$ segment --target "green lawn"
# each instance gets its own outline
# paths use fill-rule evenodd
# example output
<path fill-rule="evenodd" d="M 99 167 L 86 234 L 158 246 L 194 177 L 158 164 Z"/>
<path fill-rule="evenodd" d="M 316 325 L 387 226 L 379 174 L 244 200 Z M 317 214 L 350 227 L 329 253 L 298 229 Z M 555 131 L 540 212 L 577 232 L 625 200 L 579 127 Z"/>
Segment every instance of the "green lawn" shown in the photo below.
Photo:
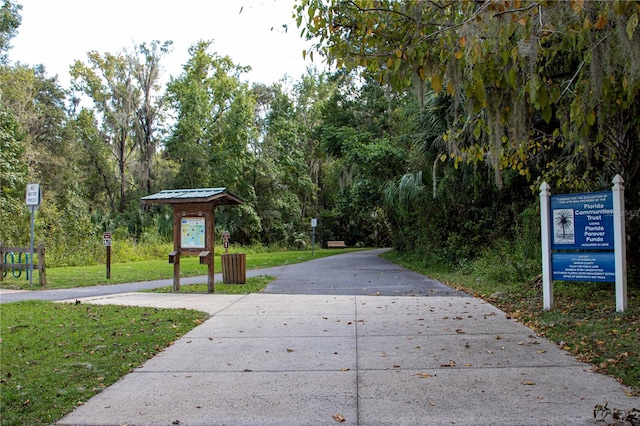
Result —
<path fill-rule="evenodd" d="M 208 315 L 198 311 L 78 304 L 65 304 L 37 301 L 0 304 L 0 414 L 0 425 L 48 425 L 56 422 L 66 414 L 166 347 L 189 330 L 204 321 Z M 110 278 L 107 282 L 105 266 L 51 268 L 47 270 L 48 288 L 66 288 L 146 280 L 169 279 L 173 276 L 173 266 L 164 260 L 113 264 Z M 302 262 L 308 260 L 347 252 L 352 250 L 318 250 L 312 251 L 247 254 L 248 270 Z M 268 275 L 248 278 L 246 284 L 230 284 L 216 283 L 216 294 L 242 294 L 260 292 L 274 278 Z M 206 275 L 206 265 L 199 265 L 197 257 L 181 259 L 181 276 Z M 39 289 L 39 285 L 30 288 L 25 277 L 14 278 L 10 275 L 2 283 L 1 288 Z M 206 292 L 206 285 L 181 285 L 180 292 Z M 154 290 L 159 293 L 172 291 L 171 286 Z M 216 260 L 216 270 L 220 271 L 219 256 Z"/>
<path fill-rule="evenodd" d="M 137 367 L 207 318 L 207 314 L 195 311 L 174 309 L 165 310 L 135 307 L 109 306 L 81 304 L 64 304 L 40 301 L 27 301 L 15 303 L 2 304 L 0 343 L 1 356 L 0 401 L 1 425 L 47 425 L 52 424 L 133 369 Z"/>
<path fill-rule="evenodd" d="M 121 283 L 146 281 L 162 279 L 171 279 L 173 275 L 173 265 L 168 263 L 168 258 L 162 259 L 125 263 L 112 263 L 110 280 L 106 278 L 106 265 L 93 265 L 78 267 L 47 268 L 46 272 L 47 282 L 45 289 L 52 289 L 69 288 Z M 262 253 L 247 253 L 247 270 L 304 262 L 309 260 L 359 250 L 357 249 L 316 249 L 312 255 L 311 250 Z M 180 264 L 181 277 L 207 275 L 207 265 L 200 265 L 197 256 L 181 257 Z M 0 288 L 36 290 L 43 288 L 38 285 L 37 275 L 33 279 L 33 286 L 29 286 L 29 281 L 24 274 L 19 278 L 14 278 L 10 270 L 0 283 Z M 215 272 L 221 272 L 220 256 L 216 254 L 214 266 Z"/>

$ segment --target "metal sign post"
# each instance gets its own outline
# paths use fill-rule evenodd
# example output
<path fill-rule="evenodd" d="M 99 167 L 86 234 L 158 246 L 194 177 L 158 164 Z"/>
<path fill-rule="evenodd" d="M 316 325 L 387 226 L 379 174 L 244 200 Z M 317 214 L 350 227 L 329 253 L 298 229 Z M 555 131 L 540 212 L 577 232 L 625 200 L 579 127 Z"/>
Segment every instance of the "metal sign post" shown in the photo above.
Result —
<path fill-rule="evenodd" d="M 318 219 L 315 218 L 311 219 L 312 233 L 312 257 L 314 254 L 315 236 L 316 226 L 317 228 L 317 220 Z"/>
<path fill-rule="evenodd" d="M 103 243 L 106 248 L 106 278 L 110 280 L 111 262 L 111 248 L 112 240 L 111 233 L 106 231 L 103 235 Z"/>
<path fill-rule="evenodd" d="M 34 221 L 35 211 L 39 206 L 41 202 L 41 193 L 39 184 L 28 184 L 26 191 L 26 204 L 30 209 L 31 215 L 30 234 L 29 275 L 29 282 L 30 286 L 32 285 L 33 265 L 34 241 Z"/>

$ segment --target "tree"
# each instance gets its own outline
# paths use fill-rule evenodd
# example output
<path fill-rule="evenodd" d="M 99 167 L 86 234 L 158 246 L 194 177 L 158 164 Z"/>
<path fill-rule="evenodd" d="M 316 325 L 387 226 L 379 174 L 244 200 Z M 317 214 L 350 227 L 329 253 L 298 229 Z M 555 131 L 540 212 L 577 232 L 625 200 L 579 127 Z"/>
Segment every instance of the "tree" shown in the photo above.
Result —
<path fill-rule="evenodd" d="M 294 85 L 292 95 L 294 99 L 295 115 L 298 122 L 299 139 L 303 147 L 310 179 L 314 186 L 315 192 L 311 198 L 305 201 L 305 216 L 319 214 L 320 204 L 320 193 L 322 170 L 325 160 L 324 153 L 320 144 L 319 131 L 322 125 L 322 109 L 324 105 L 330 98 L 336 88 L 335 82 L 331 81 L 328 74 L 319 72 L 313 68 L 309 68 L 306 74 Z"/>
<path fill-rule="evenodd" d="M 141 102 L 137 113 L 134 127 L 135 135 L 140 154 L 139 188 L 142 192 L 147 194 L 152 192 L 152 166 L 158 147 L 158 137 L 157 132 L 158 120 L 161 116 L 164 103 L 164 94 L 160 93 L 159 81 L 161 70 L 160 62 L 163 56 L 169 52 L 172 42 L 168 41 L 161 44 L 157 40 L 148 45 L 144 43 L 138 46 L 130 58 L 133 75 L 141 92 Z"/>
<path fill-rule="evenodd" d="M 447 147 L 447 155 L 457 164 L 484 161 L 494 169 L 494 183 L 500 188 L 503 184 L 503 171 L 510 169 L 529 179 L 533 186 L 547 178 L 558 191 L 594 190 L 608 188 L 615 173 L 621 173 L 631 190 L 625 194 L 630 209 L 640 208 L 640 170 L 637 159 L 640 146 L 640 35 L 638 24 L 640 9 L 637 3 L 621 1 L 592 1 L 556 2 L 535 1 L 435 2 L 410 2 L 354 0 L 327 3 L 320 0 L 302 0 L 298 7 L 298 24 L 309 39 L 316 37 L 315 50 L 339 67 L 364 69 L 378 75 L 379 81 L 401 91 L 413 86 L 421 101 L 428 86 L 437 94 L 452 96 L 454 109 L 464 108 L 441 136 Z M 631 239 L 629 250 L 631 262 L 640 265 L 640 222 L 635 218 L 629 228 Z"/>
<path fill-rule="evenodd" d="M 466 149 L 465 155 L 450 149 L 462 161 L 480 159 L 489 161 L 497 170 L 513 166 L 526 176 L 541 150 L 558 142 L 558 136 L 564 136 L 565 142 L 578 139 L 585 143 L 591 128 L 598 125 L 597 120 L 629 110 L 639 87 L 640 51 L 637 27 L 638 6 L 628 2 L 555 2 L 523 1 L 451 2 L 443 5 L 436 2 L 349 1 L 326 4 L 320 1 L 304 0 L 299 7 L 299 23 L 309 37 L 319 37 L 315 49 L 338 65 L 348 69 L 361 67 L 378 74 L 380 81 L 402 90 L 415 83 L 423 94 L 423 83 L 429 83 L 436 93 L 446 93 L 466 100 L 467 115 L 460 116 L 448 131 L 449 140 L 454 141 L 464 126 L 475 127 L 478 142 Z M 536 119 L 551 123 L 553 114 L 568 122 L 552 136 L 533 131 Z M 611 71 L 614 76 L 604 79 L 604 71 Z M 532 108 L 538 115 L 527 115 L 528 108 Z M 489 136 L 484 142 L 479 136 L 485 132 Z M 544 165 L 545 171 L 558 168 Z"/>
<path fill-rule="evenodd" d="M 74 90 L 79 91 L 93 100 L 95 110 L 101 114 L 100 120 L 101 136 L 105 144 L 110 147 L 118 172 L 118 211 L 124 212 L 127 201 L 127 190 L 130 186 L 130 177 L 128 166 L 137 144 L 134 134 L 136 117 L 140 104 L 140 93 L 139 88 L 135 86 L 133 73 L 128 58 L 123 54 L 113 55 L 107 52 L 103 56 L 93 50 L 87 54 L 88 64 L 76 61 L 71 68 L 72 83 Z"/>
<path fill-rule="evenodd" d="M 211 41 L 202 41 L 189 48 L 190 59 L 184 67 L 183 74 L 171 80 L 168 86 L 169 99 L 177 114 L 176 121 L 171 135 L 166 144 L 166 154 L 180 164 L 180 171 L 175 185 L 192 188 L 201 187 L 211 184 L 210 170 L 215 167 L 217 171 L 215 179 L 218 185 L 230 184 L 237 178 L 226 172 L 237 166 L 222 162 L 225 151 L 225 145 L 230 142 L 223 139 L 223 129 L 235 103 L 243 102 L 243 91 L 248 90 L 239 82 L 239 76 L 248 69 L 235 65 L 229 57 L 222 57 L 208 52 Z M 244 153 L 236 161 L 242 164 Z"/>
<path fill-rule="evenodd" d="M 17 34 L 21 21 L 20 11 L 22 6 L 9 0 L 5 0 L 0 8 L 0 64 L 6 64 L 7 60 L 7 51 L 11 48 L 10 41 Z"/>
<path fill-rule="evenodd" d="M 76 152 L 75 156 L 79 176 L 83 177 L 77 181 L 82 181 L 83 185 L 80 190 L 83 197 L 93 208 L 95 212 L 106 211 L 111 212 L 111 206 L 117 205 L 118 195 L 118 180 L 117 171 L 113 166 L 112 151 L 100 134 L 98 122 L 92 110 L 83 109 L 69 122 L 69 137 L 73 142 Z M 108 228 L 103 231 L 111 230 Z"/>
<path fill-rule="evenodd" d="M 568 210 L 562 210 L 557 213 L 554 223 L 556 227 L 560 228 L 562 231 L 562 238 L 565 239 L 567 231 L 572 229 L 573 221 L 572 223 L 573 213 Z"/>
<path fill-rule="evenodd" d="M 48 77 L 42 65 L 31 67 L 19 65 L 2 67 L 0 71 L 0 87 L 4 104 L 14 115 L 24 133 L 25 154 L 29 164 L 31 178 L 46 186 L 49 192 L 58 193 L 64 192 L 68 184 L 75 179 L 73 158 L 70 154 L 71 145 L 65 136 L 65 130 L 67 117 L 65 103 L 65 94 L 55 78 Z"/>
<path fill-rule="evenodd" d="M 24 158 L 24 134 L 20 129 L 16 118 L 8 111 L 0 99 L 0 224 L 0 241 L 16 244 L 24 244 L 27 240 L 26 226 L 28 216 L 23 208 L 24 204 L 24 192 L 27 182 L 27 164 Z"/>
<path fill-rule="evenodd" d="M 261 241 L 266 244 L 281 243 L 300 247 L 306 244 L 305 234 L 308 228 L 305 218 L 306 211 L 315 192 L 315 188 L 311 180 L 305 152 L 305 145 L 300 136 L 300 121 L 295 109 L 294 100 L 284 93 L 279 83 L 269 87 L 260 86 L 254 87 L 254 92 L 260 100 L 264 118 L 262 139 L 258 141 L 254 149 L 255 165 L 252 169 L 252 180 L 256 195 L 256 210 L 261 220 Z"/>
<path fill-rule="evenodd" d="M 332 205 L 333 229 L 333 238 L 345 238 L 352 244 L 359 243 L 373 245 L 388 242 L 389 228 L 384 210 L 383 189 L 388 181 L 404 171 L 408 145 L 402 142 L 402 137 L 408 130 L 405 119 L 410 109 L 407 97 L 400 96 L 387 92 L 377 81 L 364 78 L 358 82 L 349 76 L 338 73 L 334 76 L 339 85 L 330 100 L 324 104 L 320 140 L 330 159 L 323 187 L 334 186 L 333 199 L 327 206 Z"/>
<path fill-rule="evenodd" d="M 244 199 L 245 204 L 231 212 L 222 211 L 217 214 L 217 223 L 235 230 L 236 241 L 250 241 L 260 228 L 259 220 L 254 209 L 255 193 L 245 177 L 252 164 L 248 148 L 253 145 L 258 133 L 254 117 L 255 101 L 246 83 L 241 82 L 240 77 L 249 68 L 236 65 L 228 56 L 222 57 L 209 51 L 212 41 L 201 41 L 189 48 L 190 57 L 181 75 L 170 80 L 168 87 L 168 99 L 177 115 L 171 134 L 165 145 L 167 158 L 180 165 L 173 186 L 191 188 L 218 186 L 227 188 Z"/>
<path fill-rule="evenodd" d="M 43 201 L 38 213 L 35 230 L 37 239 L 44 241 L 48 247 L 55 247 L 49 253 L 49 259 L 54 262 L 64 258 L 68 259 L 71 253 L 86 253 L 86 247 L 92 244 L 93 226 L 90 221 L 89 206 L 85 197 L 85 180 L 80 172 L 78 151 L 74 149 L 72 134 L 69 130 L 64 102 L 65 96 L 56 79 L 47 76 L 43 66 L 28 67 L 20 64 L 11 67 L 2 67 L 0 74 L 0 88 L 3 94 L 3 107 L 11 111 L 13 119 L 19 132 L 20 148 L 17 152 L 9 144 L 6 148 L 9 155 L 19 153 L 19 158 L 12 158 L 9 162 L 13 170 L 18 170 L 25 165 L 23 180 L 15 183 L 14 196 L 8 196 L 8 204 L 1 209 L 8 215 L 2 225 L 7 229 L 7 238 L 18 243 L 18 235 L 27 235 L 28 226 L 20 227 L 28 221 L 28 214 L 22 207 L 24 203 L 24 185 L 26 180 L 39 183 L 43 193 Z"/>

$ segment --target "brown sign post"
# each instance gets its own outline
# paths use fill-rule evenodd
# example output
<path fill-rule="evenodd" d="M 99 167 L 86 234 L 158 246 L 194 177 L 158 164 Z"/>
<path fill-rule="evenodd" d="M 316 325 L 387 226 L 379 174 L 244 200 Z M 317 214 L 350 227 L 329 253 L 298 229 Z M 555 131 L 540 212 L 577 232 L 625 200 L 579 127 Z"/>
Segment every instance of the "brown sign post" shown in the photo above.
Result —
<path fill-rule="evenodd" d="M 174 249 L 169 255 L 169 263 L 174 264 L 173 285 L 173 291 L 179 291 L 180 285 L 180 256 L 199 256 L 201 264 L 208 264 L 208 292 L 214 293 L 214 239 L 215 207 L 222 205 L 238 205 L 244 203 L 241 199 L 227 191 L 226 188 L 202 188 L 199 189 L 167 190 L 141 198 L 143 203 L 149 203 L 172 204 L 174 213 Z"/>
<path fill-rule="evenodd" d="M 106 278 L 110 280 L 111 270 L 111 251 L 112 237 L 110 232 L 105 232 L 103 235 L 103 243 L 106 248 Z"/>

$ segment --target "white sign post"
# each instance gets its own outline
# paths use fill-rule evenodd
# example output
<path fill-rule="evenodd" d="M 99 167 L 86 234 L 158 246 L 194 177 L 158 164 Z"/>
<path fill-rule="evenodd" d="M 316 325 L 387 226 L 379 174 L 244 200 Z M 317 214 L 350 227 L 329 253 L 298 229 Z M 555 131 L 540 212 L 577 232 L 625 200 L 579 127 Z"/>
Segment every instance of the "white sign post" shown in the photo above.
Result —
<path fill-rule="evenodd" d="M 550 208 L 550 186 L 547 182 L 542 182 L 540 189 L 541 232 L 542 252 L 542 267 L 543 289 L 543 310 L 550 310 L 553 306 L 553 282 L 551 278 L 551 239 Z"/>
<path fill-rule="evenodd" d="M 31 214 L 30 235 L 30 250 L 29 263 L 30 261 L 29 270 L 29 280 L 30 286 L 32 285 L 33 265 L 34 239 L 34 219 L 35 211 L 39 206 L 41 202 L 41 193 L 39 184 L 28 184 L 26 191 L 26 204 L 30 209 Z"/>
<path fill-rule="evenodd" d="M 312 257 L 314 254 L 315 237 L 315 233 L 317 225 L 317 220 L 316 218 L 312 218 L 311 220 L 312 232 Z"/>
<path fill-rule="evenodd" d="M 613 180 L 613 186 L 612 191 L 614 212 L 613 216 L 614 238 L 615 264 L 616 309 L 619 313 L 627 309 L 627 278 L 626 255 L 625 213 L 624 190 L 624 180 L 620 175 L 616 175 Z"/>

